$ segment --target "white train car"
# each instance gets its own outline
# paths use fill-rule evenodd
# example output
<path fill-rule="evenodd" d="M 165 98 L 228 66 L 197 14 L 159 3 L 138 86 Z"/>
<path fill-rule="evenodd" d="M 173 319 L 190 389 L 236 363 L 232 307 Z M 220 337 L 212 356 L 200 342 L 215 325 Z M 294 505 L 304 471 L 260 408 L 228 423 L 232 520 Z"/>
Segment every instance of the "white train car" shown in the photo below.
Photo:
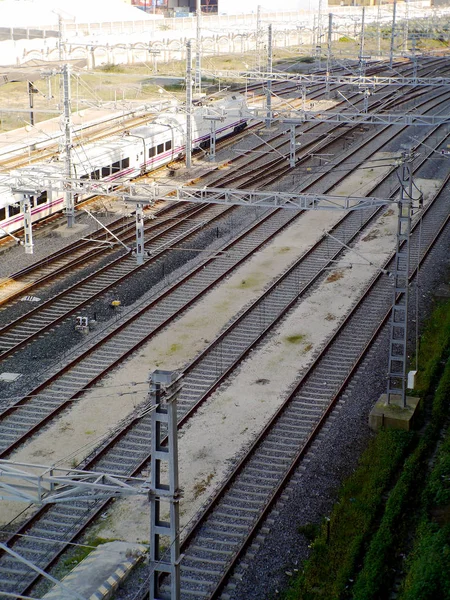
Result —
<path fill-rule="evenodd" d="M 44 164 L 17 170 L 17 173 L 26 178 L 28 173 L 32 183 L 34 174 L 39 173 L 39 179 L 46 182 L 47 186 L 41 193 L 30 197 L 32 222 L 36 222 L 59 212 L 63 209 L 63 200 L 60 193 L 52 189 L 56 186 L 51 182 L 61 178 L 61 165 L 55 164 Z M 20 194 L 14 194 L 11 188 L 11 177 L 4 176 L 0 180 L 0 238 L 20 230 L 24 226 Z"/>
<path fill-rule="evenodd" d="M 72 159 L 74 178 L 109 181 L 122 180 L 129 180 L 158 168 L 184 155 L 186 150 L 186 116 L 184 111 L 174 107 L 173 111 L 161 114 L 153 121 L 144 126 L 131 129 L 120 136 L 114 136 L 98 142 L 82 145 L 74 145 L 72 152 Z M 242 130 L 246 125 L 244 97 L 238 93 L 217 99 L 208 99 L 194 109 L 192 121 L 192 149 L 208 147 L 210 137 L 211 123 L 205 116 L 217 116 L 221 118 L 216 123 L 216 138 L 219 139 L 231 133 Z M 60 162 L 56 161 L 51 163 L 36 163 L 30 168 L 18 169 L 24 175 L 38 172 L 40 177 L 48 175 L 49 187 L 39 195 L 31 198 L 32 223 L 63 210 L 64 200 L 59 185 L 53 189 L 50 181 L 62 177 L 63 168 Z M 14 196 L 6 183 L 6 177 L 0 184 L 0 238 L 23 228 L 23 215 L 18 197 Z"/>

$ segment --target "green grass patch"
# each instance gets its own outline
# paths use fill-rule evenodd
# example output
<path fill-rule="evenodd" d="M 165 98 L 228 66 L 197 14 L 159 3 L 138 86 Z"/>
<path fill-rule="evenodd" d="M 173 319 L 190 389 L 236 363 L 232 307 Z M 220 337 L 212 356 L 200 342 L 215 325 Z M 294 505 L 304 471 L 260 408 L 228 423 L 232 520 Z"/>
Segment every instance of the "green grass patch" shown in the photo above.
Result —
<path fill-rule="evenodd" d="M 434 397 L 431 419 L 415 450 L 406 460 L 401 474 L 388 499 L 380 525 L 372 540 L 364 561 L 363 567 L 357 578 L 354 586 L 352 598 L 356 600 L 375 600 L 384 596 L 388 592 L 392 574 L 392 558 L 404 532 L 405 524 L 413 509 L 418 509 L 417 500 L 420 496 L 427 475 L 428 461 L 434 449 L 440 433 L 440 429 L 448 414 L 448 399 L 450 395 L 450 362 L 448 362 Z M 416 599 L 425 600 L 419 594 Z M 438 596 L 433 597 L 449 598 L 449 596 Z"/>
<path fill-rule="evenodd" d="M 329 523 L 325 522 L 312 545 L 312 553 L 303 571 L 285 595 L 285 600 L 303 600 L 324 599 L 329 600 L 341 597 L 347 587 L 349 580 L 353 575 L 365 544 L 382 502 L 382 494 L 389 486 L 402 461 L 411 441 L 413 434 L 404 431 L 389 430 L 381 432 L 371 443 L 361 458 L 359 467 L 343 486 L 339 495 L 339 499 L 332 512 Z M 314 531 L 311 527 L 302 532 L 309 539 Z"/>
<path fill-rule="evenodd" d="M 182 82 L 178 83 L 164 84 L 164 86 L 162 86 L 166 91 L 170 92 L 174 92 L 181 91 L 185 89 L 185 82 Z"/>
<path fill-rule="evenodd" d="M 407 564 L 407 571 L 402 590 L 399 600 L 434 600 L 438 598 L 450 598 L 450 445 L 450 430 L 447 429 L 446 435 L 438 450 L 432 470 L 428 478 L 422 498 L 421 515 L 415 538 L 414 547 Z M 440 403 L 443 409 L 450 396 L 450 362 L 447 366 L 436 395 L 438 401 L 435 418 L 440 418 Z"/>
<path fill-rule="evenodd" d="M 98 69 L 106 73 L 121 73 L 125 72 L 125 66 L 112 63 L 108 63 L 102 66 Z"/>
<path fill-rule="evenodd" d="M 87 540 L 84 545 L 77 546 L 75 549 L 70 552 L 68 557 L 62 561 L 62 569 L 67 572 L 72 570 L 76 566 L 80 563 L 91 553 L 99 546 L 109 542 L 116 541 L 115 539 L 111 539 L 98 537 L 94 537 Z"/>
<path fill-rule="evenodd" d="M 436 383 L 436 379 L 442 366 L 442 361 L 447 359 L 449 354 L 450 328 L 450 301 L 446 301 L 439 304 L 434 310 L 420 339 L 419 350 L 419 367 L 417 377 L 416 391 L 420 395 L 427 393 L 430 388 Z"/>
<path fill-rule="evenodd" d="M 439 381 L 433 400 L 430 420 L 423 434 L 393 430 L 381 430 L 362 455 L 358 468 L 342 487 L 328 523 L 321 524 L 320 532 L 313 542 L 311 557 L 305 562 L 303 572 L 295 580 L 284 596 L 284 600 L 333 600 L 351 598 L 355 600 L 376 600 L 387 596 L 392 576 L 392 560 L 411 523 L 409 519 L 412 511 L 417 510 L 427 475 L 428 465 L 442 426 L 446 422 L 450 393 L 450 361 L 442 374 L 450 348 L 450 300 L 436 306 L 422 336 L 419 352 L 419 390 L 422 397 L 428 396 Z M 448 446 L 444 444 L 427 487 L 427 523 L 422 528 L 410 572 L 406 580 L 403 600 L 431 600 L 435 598 L 450 598 L 449 570 L 450 544 L 450 441 Z M 309 541 L 314 537 L 314 528 L 306 526 L 303 532 Z M 445 575 L 440 576 L 446 563 Z"/>
<path fill-rule="evenodd" d="M 288 336 L 285 338 L 288 343 L 293 344 L 298 344 L 302 342 L 305 338 L 305 335 L 303 334 L 298 334 L 294 335 Z"/>
<path fill-rule="evenodd" d="M 441 528 L 437 524 L 424 521 L 418 529 L 418 540 L 414 553 L 414 559 L 412 563 L 405 582 L 405 587 L 400 597 L 401 600 L 427 600 L 446 599 L 450 598 L 450 548 L 449 544 L 450 536 L 450 525 Z"/>
<path fill-rule="evenodd" d="M 174 344 L 171 344 L 169 349 L 167 353 L 168 356 L 172 355 L 178 352 L 182 347 L 182 345 L 177 343 L 172 343 Z"/>
<path fill-rule="evenodd" d="M 241 280 L 237 287 L 241 289 L 249 289 L 254 287 L 258 285 L 260 281 L 260 276 L 250 276 L 245 279 Z"/>

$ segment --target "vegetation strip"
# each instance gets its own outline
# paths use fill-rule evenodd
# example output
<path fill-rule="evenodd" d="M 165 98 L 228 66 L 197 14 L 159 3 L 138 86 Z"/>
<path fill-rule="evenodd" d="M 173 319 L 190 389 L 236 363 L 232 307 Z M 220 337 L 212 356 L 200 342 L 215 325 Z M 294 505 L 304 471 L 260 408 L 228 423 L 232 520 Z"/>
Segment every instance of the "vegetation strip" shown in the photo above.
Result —
<path fill-rule="evenodd" d="M 300 530 L 311 541 L 312 553 L 304 568 L 284 596 L 285 600 L 311 600 L 316 598 L 368 600 L 382 597 L 392 580 L 392 555 L 396 548 L 404 514 L 410 510 L 412 496 L 420 496 L 416 486 L 425 481 L 428 459 L 433 451 L 448 413 L 448 398 L 450 394 L 450 364 L 447 360 L 450 353 L 450 302 L 446 301 L 435 309 L 421 338 L 418 380 L 418 394 L 425 399 L 436 386 L 444 363 L 448 362 L 434 396 L 429 423 L 420 438 L 417 433 L 391 430 L 381 430 L 362 456 L 358 469 L 344 484 L 330 518 L 325 520 L 321 526 L 307 525 Z M 448 433 L 422 497 L 421 516 L 416 543 L 400 600 L 443 598 L 450 597 L 450 577 L 444 563 L 448 564 L 450 554 L 449 539 L 448 509 L 450 496 L 450 437 Z M 397 480 L 390 493 L 384 507 L 385 497 L 396 476 Z"/>

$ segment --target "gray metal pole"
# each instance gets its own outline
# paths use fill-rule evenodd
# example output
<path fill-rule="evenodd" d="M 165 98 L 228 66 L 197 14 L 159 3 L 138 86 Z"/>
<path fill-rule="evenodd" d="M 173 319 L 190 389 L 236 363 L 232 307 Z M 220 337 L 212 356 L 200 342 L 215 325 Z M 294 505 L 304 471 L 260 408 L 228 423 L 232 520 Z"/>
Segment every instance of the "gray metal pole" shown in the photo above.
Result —
<path fill-rule="evenodd" d="M 317 25 L 317 43 L 315 51 L 316 53 L 316 57 L 318 60 L 318 68 L 321 69 L 322 42 L 322 4 L 322 0 L 319 0 L 318 6 Z"/>
<path fill-rule="evenodd" d="M 34 119 L 34 94 L 36 91 L 34 87 L 33 82 L 29 81 L 28 82 L 28 94 L 29 98 L 30 118 L 30 125 L 34 125 L 35 120 Z"/>
<path fill-rule="evenodd" d="M 403 51 L 406 52 L 408 51 L 408 46 L 409 24 L 409 0 L 405 0 L 405 16 L 404 20 L 403 39 Z"/>
<path fill-rule="evenodd" d="M 415 33 L 412 37 L 412 46 L 413 74 L 413 79 L 417 79 L 418 68 L 418 64 L 416 52 L 416 37 Z"/>
<path fill-rule="evenodd" d="M 197 0 L 196 11 L 196 57 L 195 80 L 195 88 L 197 93 L 201 94 L 201 36 L 201 0 Z"/>
<path fill-rule="evenodd" d="M 67 63 L 63 68 L 63 81 L 64 103 L 64 125 L 65 147 L 65 173 L 66 177 L 65 188 L 65 207 L 67 218 L 67 224 L 70 229 L 74 225 L 75 219 L 74 196 L 71 188 L 72 170 L 72 159 L 71 155 L 72 149 L 72 134 L 71 111 L 70 67 Z"/>
<path fill-rule="evenodd" d="M 272 120 L 272 82 L 270 78 L 269 78 L 266 84 L 266 107 L 267 111 L 266 122 L 266 127 L 270 127 Z M 273 32 L 272 23 L 268 27 L 268 49 L 267 72 L 270 76 L 272 72 L 273 68 Z"/>
<path fill-rule="evenodd" d="M 210 162 L 215 160 L 216 150 L 216 121 L 215 119 L 211 119 L 210 124 L 210 153 L 209 158 Z"/>
<path fill-rule="evenodd" d="M 136 206 L 136 214 L 135 212 L 136 220 L 136 261 L 138 265 L 143 264 L 144 260 L 144 228 L 143 207 L 143 203 L 137 203 Z"/>
<path fill-rule="evenodd" d="M 365 8 L 363 5 L 362 10 L 361 33 L 360 42 L 359 65 L 360 75 L 362 78 L 365 74 L 365 57 L 364 53 L 365 35 Z"/>
<path fill-rule="evenodd" d="M 33 244 L 32 229 L 31 206 L 31 194 L 23 194 L 23 198 L 21 202 L 22 206 L 22 210 L 24 215 L 24 245 L 26 254 L 33 254 Z"/>
<path fill-rule="evenodd" d="M 378 0 L 377 7 L 377 46 L 378 56 L 380 59 L 381 55 L 381 0 Z"/>
<path fill-rule="evenodd" d="M 256 56 L 257 70 L 260 71 L 262 66 L 261 59 L 262 54 L 261 41 L 262 30 L 261 19 L 261 5 L 258 5 L 257 8 L 256 32 Z"/>
<path fill-rule="evenodd" d="M 400 168 L 401 191 L 398 212 L 397 238 L 394 274 L 394 293 L 390 324 L 389 360 L 388 373 L 387 396 L 388 405 L 394 396 L 400 396 L 401 406 L 406 407 L 407 329 L 408 323 L 409 277 L 411 220 L 412 212 L 412 195 L 413 191 L 412 158 L 411 154 L 403 153 L 403 163 Z"/>
<path fill-rule="evenodd" d="M 390 61 L 389 63 L 391 69 L 393 65 L 393 58 L 395 39 L 396 14 L 397 2 L 397 0 L 394 0 L 393 7 L 392 28 L 391 34 L 390 53 Z"/>
<path fill-rule="evenodd" d="M 149 496 L 150 504 L 150 548 L 149 552 L 150 582 L 150 600 L 158 600 L 164 598 L 180 600 L 180 552 L 179 503 L 181 492 L 179 486 L 177 432 L 177 395 L 181 388 L 179 380 L 174 372 L 158 370 L 151 375 L 151 451 L 152 461 Z M 169 521 L 164 521 L 162 517 L 161 504 L 162 500 L 169 504 Z M 163 555 L 160 551 L 160 536 L 168 538 L 169 548 Z M 168 585 L 163 581 L 163 577 L 168 575 L 170 580 Z M 162 440 L 167 434 L 167 442 L 163 447 Z"/>
<path fill-rule="evenodd" d="M 186 168 L 190 169 L 192 165 L 192 52 L 191 41 L 189 40 L 186 46 L 187 51 L 186 54 Z"/>
<path fill-rule="evenodd" d="M 62 47 L 63 41 L 63 28 L 62 17 L 59 13 L 58 16 L 58 52 L 59 60 L 62 61 L 63 59 L 63 45 Z"/>
<path fill-rule="evenodd" d="M 290 167 L 293 168 L 295 167 L 296 149 L 296 128 L 295 124 L 291 124 L 290 127 Z"/>
<path fill-rule="evenodd" d="M 333 14 L 329 13 L 328 29 L 327 46 L 327 62 L 326 71 L 327 75 L 326 86 L 326 92 L 328 95 L 330 90 L 329 77 L 331 67 L 332 45 L 332 36 L 333 18 Z"/>

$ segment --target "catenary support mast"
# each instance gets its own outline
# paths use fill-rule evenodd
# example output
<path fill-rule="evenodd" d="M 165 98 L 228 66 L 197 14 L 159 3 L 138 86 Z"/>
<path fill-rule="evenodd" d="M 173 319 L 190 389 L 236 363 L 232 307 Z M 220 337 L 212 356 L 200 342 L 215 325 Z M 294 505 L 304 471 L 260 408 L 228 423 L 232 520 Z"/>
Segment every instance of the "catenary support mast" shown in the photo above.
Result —
<path fill-rule="evenodd" d="M 186 123 L 186 168 L 191 168 L 192 162 L 192 50 L 191 41 L 189 40 L 186 46 Z"/>
<path fill-rule="evenodd" d="M 65 209 L 67 217 L 67 224 L 69 228 L 73 227 L 75 219 L 74 197 L 70 182 L 72 177 L 72 133 L 71 110 L 71 99 L 70 76 L 70 65 L 66 64 L 63 68 L 63 81 L 64 103 L 64 154 L 66 179 L 65 186 Z"/>

